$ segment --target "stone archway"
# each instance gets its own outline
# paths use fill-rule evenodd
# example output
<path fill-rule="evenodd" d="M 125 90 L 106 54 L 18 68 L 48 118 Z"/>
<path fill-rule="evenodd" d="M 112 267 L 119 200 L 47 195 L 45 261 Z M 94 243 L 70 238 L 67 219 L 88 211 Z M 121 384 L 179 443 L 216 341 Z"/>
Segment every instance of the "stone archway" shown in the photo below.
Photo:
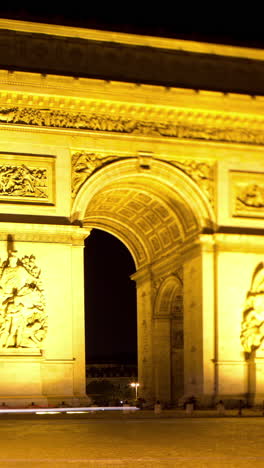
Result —
<path fill-rule="evenodd" d="M 142 396 L 151 400 L 159 397 L 169 403 L 180 397 L 183 390 L 183 382 L 172 384 L 173 379 L 179 378 L 180 374 L 183 381 L 183 371 L 179 369 L 183 366 L 182 350 L 172 357 L 173 342 L 175 335 L 172 326 L 161 339 L 166 341 L 167 353 L 166 362 L 167 378 L 162 391 L 160 382 L 164 377 L 164 359 L 159 359 L 156 351 L 161 343 L 160 331 L 163 318 L 166 301 L 169 308 L 167 321 L 173 322 L 181 320 L 173 310 L 177 305 L 177 300 L 179 283 L 172 279 L 163 286 L 161 292 L 156 288 L 162 278 L 167 278 L 183 267 L 184 259 L 183 252 L 196 242 L 200 233 L 213 228 L 214 218 L 210 204 L 196 183 L 182 171 L 162 161 L 149 159 L 146 164 L 141 164 L 139 159 L 130 158 L 125 160 L 111 162 L 104 167 L 100 167 L 86 179 L 76 196 L 72 211 L 72 220 L 81 222 L 86 229 L 100 228 L 116 236 L 126 245 L 133 257 L 137 270 L 133 277 L 137 284 L 138 346 L 138 365 Z M 176 363 L 180 353 L 180 362 Z"/>
<path fill-rule="evenodd" d="M 156 395 L 159 400 L 174 404 L 176 404 L 178 399 L 183 396 L 184 390 L 184 358 L 183 351 L 184 341 L 183 318 L 183 292 L 182 269 L 178 269 L 174 274 L 164 278 L 160 278 L 154 306 L 153 327 L 154 357 L 154 378 L 156 391 Z"/>

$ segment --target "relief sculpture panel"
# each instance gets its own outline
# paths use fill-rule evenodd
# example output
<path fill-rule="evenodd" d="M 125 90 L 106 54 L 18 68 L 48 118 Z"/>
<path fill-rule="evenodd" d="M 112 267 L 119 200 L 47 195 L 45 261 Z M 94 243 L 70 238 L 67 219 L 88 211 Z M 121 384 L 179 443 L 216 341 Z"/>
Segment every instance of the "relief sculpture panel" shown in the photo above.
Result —
<path fill-rule="evenodd" d="M 232 212 L 233 216 L 246 217 L 257 217 L 264 218 L 264 173 L 252 173 L 233 171 L 231 173 L 232 203 Z"/>
<path fill-rule="evenodd" d="M 245 352 L 249 353 L 263 347 L 264 343 L 264 264 L 262 261 L 256 268 L 253 275 L 250 290 L 248 291 L 245 305 L 243 313 L 243 317 L 241 335 L 241 342 Z"/>
<path fill-rule="evenodd" d="M 54 159 L 47 156 L 32 156 L 22 155 L 0 154 L 0 201 L 18 202 L 23 203 L 54 204 Z"/>
<path fill-rule="evenodd" d="M 0 348 L 42 348 L 44 339 L 47 331 L 47 318 L 44 294 L 41 278 L 41 272 L 38 266 L 34 255 L 25 255 L 20 259 L 16 250 L 9 250 L 7 259 L 0 262 Z"/>

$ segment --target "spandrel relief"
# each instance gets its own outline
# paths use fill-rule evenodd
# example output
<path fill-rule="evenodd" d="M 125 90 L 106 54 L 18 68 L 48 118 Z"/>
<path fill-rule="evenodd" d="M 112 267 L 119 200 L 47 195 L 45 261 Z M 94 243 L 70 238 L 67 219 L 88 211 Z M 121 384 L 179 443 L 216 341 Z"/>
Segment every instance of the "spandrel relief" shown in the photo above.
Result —
<path fill-rule="evenodd" d="M 245 352 L 250 353 L 260 348 L 264 349 L 264 263 L 260 263 L 257 267 L 253 275 L 250 291 L 248 291 L 245 305 L 243 313 L 242 329 L 241 334 L 241 342 Z"/>
<path fill-rule="evenodd" d="M 118 159 L 118 156 L 91 153 L 84 151 L 79 152 L 72 153 L 72 197 L 74 198 L 81 187 L 94 171 L 107 163 L 111 162 Z"/>
<path fill-rule="evenodd" d="M 47 156 L 36 156 L 17 154 L 0 154 L 0 201 L 27 203 L 50 204 L 54 204 L 54 158 Z"/>
<path fill-rule="evenodd" d="M 5 261 L 0 260 L 0 348 L 42 348 L 44 339 L 47 331 L 47 318 L 43 288 L 41 278 L 41 272 L 38 266 L 34 255 L 19 257 L 17 251 L 13 250 L 8 252 L 8 257 Z"/>

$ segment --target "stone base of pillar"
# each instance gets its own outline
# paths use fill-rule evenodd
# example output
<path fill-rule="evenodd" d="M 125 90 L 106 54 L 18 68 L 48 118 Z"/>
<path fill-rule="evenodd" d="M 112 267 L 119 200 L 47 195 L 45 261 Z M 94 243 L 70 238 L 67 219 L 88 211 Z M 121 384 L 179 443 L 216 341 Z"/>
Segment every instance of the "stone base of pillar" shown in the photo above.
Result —
<path fill-rule="evenodd" d="M 92 401 L 87 395 L 79 396 L 72 395 L 74 396 L 65 395 L 55 396 L 28 395 L 26 396 L 0 396 L 0 410 L 9 408 L 14 409 L 36 408 L 61 407 L 82 407 L 91 405 Z"/>
<path fill-rule="evenodd" d="M 47 396 L 47 401 L 49 406 L 59 406 L 79 407 L 90 406 L 92 403 L 92 399 L 87 395 L 75 395 L 71 396 L 67 395 L 62 395 L 60 396 Z"/>
<path fill-rule="evenodd" d="M 73 388 L 74 384 L 72 376 L 73 374 L 73 361 L 46 361 L 42 353 L 31 349 L 10 349 L 4 350 L 0 353 L 0 373 L 1 377 L 0 396 L 0 408 L 5 406 L 25 408 L 31 406 L 38 406 L 42 407 L 53 406 L 57 406 L 64 402 L 65 406 L 85 406 L 91 404 L 92 400 L 84 392 L 76 393 Z"/>
<path fill-rule="evenodd" d="M 16 396 L 7 396 L 5 395 L 1 396 L 0 394 L 0 410 L 9 408 L 13 409 L 38 408 L 45 408 L 49 406 L 48 399 L 44 396 L 38 395 Z"/>
<path fill-rule="evenodd" d="M 187 394 L 178 399 L 178 407 L 183 407 L 186 402 L 191 398 L 194 397 L 194 398 L 196 402 L 195 407 L 202 409 L 210 408 L 214 407 L 215 403 L 215 396 L 213 395 L 202 394 L 198 395 L 197 394 L 193 395 L 189 394 L 187 396 Z"/>
<path fill-rule="evenodd" d="M 239 408 L 241 404 L 240 402 L 242 401 L 242 405 L 248 405 L 248 395 L 245 393 L 241 394 L 219 394 L 214 397 L 214 402 L 213 406 L 216 407 L 217 403 L 222 400 L 226 409 L 232 409 Z"/>
<path fill-rule="evenodd" d="M 260 349 L 253 353 L 247 362 L 248 368 L 248 390 L 247 399 L 249 406 L 264 406 L 264 350 Z"/>

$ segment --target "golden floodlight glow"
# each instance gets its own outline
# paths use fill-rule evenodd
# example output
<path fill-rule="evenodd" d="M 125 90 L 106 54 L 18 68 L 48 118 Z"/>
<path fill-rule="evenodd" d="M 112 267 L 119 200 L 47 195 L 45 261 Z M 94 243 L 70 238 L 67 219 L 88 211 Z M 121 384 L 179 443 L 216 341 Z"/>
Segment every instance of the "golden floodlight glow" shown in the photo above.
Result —
<path fill-rule="evenodd" d="M 222 399 L 231 403 L 242 398 L 253 404 L 262 404 L 264 392 L 264 263 L 264 177 L 263 159 L 264 139 L 264 87 L 260 78 L 264 73 L 264 51 L 147 37 L 0 20 L 0 31 L 12 51 L 12 57 L 4 52 L 7 68 L 0 69 L 0 194 L 1 212 L 0 233 L 0 364 L 1 370 L 0 413 L 68 414 L 103 411 L 121 411 L 121 407 L 90 407 L 91 399 L 86 394 L 85 353 L 85 290 L 92 287 L 85 282 L 84 242 L 93 229 L 100 229 L 117 237 L 128 249 L 134 260 L 136 272 L 130 278 L 135 282 L 137 317 L 138 381 L 131 382 L 132 394 L 152 403 L 158 400 L 173 406 L 192 394 L 202 406 L 209 406 Z M 85 57 L 85 40 L 89 49 L 95 45 L 99 58 L 105 50 L 111 74 L 132 55 L 131 64 L 135 64 L 130 80 L 123 65 L 124 82 L 89 77 L 89 72 L 78 75 L 79 57 Z M 22 71 L 38 69 L 40 32 L 51 49 L 42 73 Z M 150 81 L 133 78 L 141 71 L 142 63 L 158 72 Z M 174 82 L 169 72 L 173 63 L 179 63 L 179 74 Z M 198 86 L 201 76 L 206 76 L 207 87 Z M 60 70 L 60 59 L 63 71 L 57 76 L 52 71 Z M 27 38 L 28 47 L 18 47 Z M 181 88 L 173 87 L 173 83 L 181 82 Z M 190 77 L 191 67 L 198 73 Z M 113 275 L 118 262 L 113 263 Z"/>

